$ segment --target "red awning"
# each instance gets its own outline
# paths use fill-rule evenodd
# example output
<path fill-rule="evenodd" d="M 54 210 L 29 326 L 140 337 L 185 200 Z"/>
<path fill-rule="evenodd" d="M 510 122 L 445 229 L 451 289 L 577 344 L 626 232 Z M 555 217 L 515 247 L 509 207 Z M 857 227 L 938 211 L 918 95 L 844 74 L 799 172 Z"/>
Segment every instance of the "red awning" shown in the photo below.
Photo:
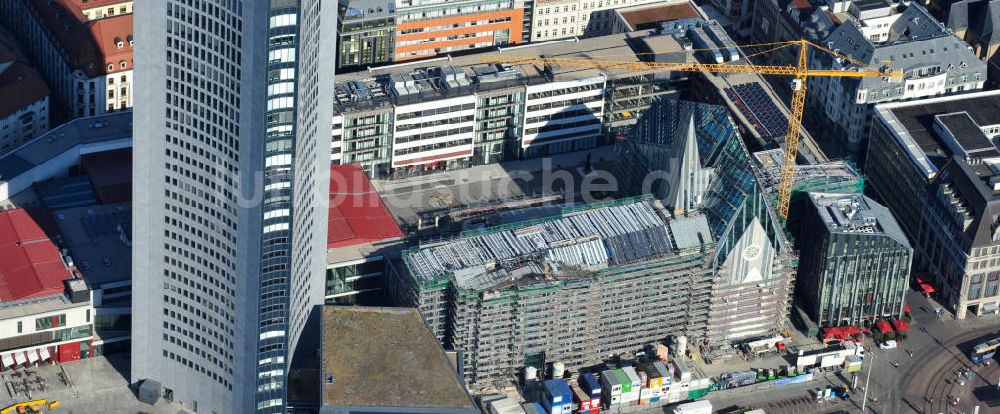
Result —
<path fill-rule="evenodd" d="M 883 334 L 888 334 L 894 332 L 888 321 L 883 320 L 878 320 L 875 325 L 879 332 Z"/>
<path fill-rule="evenodd" d="M 921 283 L 919 284 L 921 289 L 924 293 L 929 294 L 936 292 L 936 289 L 931 285 L 927 283 Z"/>
<path fill-rule="evenodd" d="M 826 340 L 830 339 L 847 340 L 860 335 L 863 331 L 855 326 L 844 326 L 840 327 L 828 327 L 822 329 L 822 337 Z"/>
<path fill-rule="evenodd" d="M 905 332 L 909 331 L 909 328 L 907 324 L 904 320 L 896 320 L 892 322 L 892 325 L 895 330 L 899 332 Z"/>

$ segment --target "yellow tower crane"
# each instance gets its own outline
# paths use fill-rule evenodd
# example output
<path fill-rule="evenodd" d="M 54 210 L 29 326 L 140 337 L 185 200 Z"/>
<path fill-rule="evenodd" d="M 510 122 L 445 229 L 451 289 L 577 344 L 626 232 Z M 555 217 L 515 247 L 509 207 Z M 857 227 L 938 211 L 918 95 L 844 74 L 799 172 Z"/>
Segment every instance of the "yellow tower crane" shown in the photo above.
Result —
<path fill-rule="evenodd" d="M 694 62 L 682 62 L 678 63 L 604 60 L 581 57 L 541 57 L 495 54 L 486 56 L 481 59 L 482 63 L 533 64 L 552 66 L 613 69 L 635 71 L 664 71 L 697 72 L 732 74 L 736 73 L 792 76 L 791 112 L 785 138 L 784 159 L 780 172 L 779 190 L 777 210 L 783 219 L 787 219 L 790 200 L 792 193 L 805 102 L 806 82 L 809 77 L 869 77 L 900 78 L 903 74 L 892 72 L 887 66 L 877 71 L 865 70 L 866 65 L 847 56 L 833 51 L 806 40 L 771 43 L 765 45 L 781 45 L 771 51 L 788 46 L 799 45 L 798 62 L 794 65 L 744 65 L 727 63 L 709 64 Z M 808 65 L 808 50 L 809 46 L 849 62 L 859 67 L 851 69 L 810 69 Z"/>

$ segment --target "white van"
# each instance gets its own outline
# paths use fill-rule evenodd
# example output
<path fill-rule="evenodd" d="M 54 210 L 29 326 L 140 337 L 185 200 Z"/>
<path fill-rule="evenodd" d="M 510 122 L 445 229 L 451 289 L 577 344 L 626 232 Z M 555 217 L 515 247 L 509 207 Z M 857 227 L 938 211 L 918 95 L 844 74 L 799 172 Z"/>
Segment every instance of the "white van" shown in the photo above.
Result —
<path fill-rule="evenodd" d="M 893 349 L 897 348 L 897 342 L 894 340 L 888 340 L 880 344 L 879 343 L 879 348 L 884 350 Z"/>

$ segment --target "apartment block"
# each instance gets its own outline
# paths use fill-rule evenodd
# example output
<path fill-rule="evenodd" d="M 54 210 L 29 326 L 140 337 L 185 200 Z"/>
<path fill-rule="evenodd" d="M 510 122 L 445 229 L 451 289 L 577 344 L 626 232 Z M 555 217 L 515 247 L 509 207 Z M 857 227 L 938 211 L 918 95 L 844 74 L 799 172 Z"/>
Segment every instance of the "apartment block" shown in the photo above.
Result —
<path fill-rule="evenodd" d="M 889 208 L 907 236 L 914 250 L 913 270 L 927 294 L 931 294 L 959 319 L 997 313 L 1000 308 L 1000 244 L 997 240 L 996 212 L 1000 207 L 1000 152 L 993 143 L 1000 134 L 1000 93 L 993 91 L 878 105 L 865 168 L 867 179 L 866 191 Z"/>
<path fill-rule="evenodd" d="M 358 163 L 376 180 L 588 149 L 607 142 L 634 123 L 655 97 L 673 94 L 685 86 L 686 75 L 642 71 L 541 67 L 531 64 L 482 64 L 480 58 L 505 55 L 496 52 L 451 58 L 447 61 L 405 64 L 338 76 L 333 124 L 331 161 L 345 164 Z M 582 56 L 597 52 L 638 58 L 650 52 L 681 51 L 681 47 L 674 38 L 643 31 L 641 36 L 620 34 L 571 42 L 521 46 L 504 53 L 532 56 L 563 54 Z"/>
<path fill-rule="evenodd" d="M 396 13 L 395 47 L 393 51 L 393 61 L 399 62 L 493 46 L 502 46 L 522 43 L 522 25 L 524 10 L 520 0 L 399 0 Z"/>
<path fill-rule="evenodd" d="M 658 5 L 675 4 L 688 4 L 688 0 L 671 0 L 667 2 L 652 0 L 539 0 L 534 3 L 532 19 L 531 41 L 535 42 L 578 37 L 602 36 L 614 33 L 616 9 L 654 3 Z"/>
<path fill-rule="evenodd" d="M 873 5 L 876 0 L 866 0 L 863 8 L 857 8 L 856 20 L 867 24 L 842 24 L 831 32 L 822 45 L 874 68 L 896 71 L 904 75 L 901 81 L 875 77 L 855 78 L 817 78 L 810 81 L 809 103 L 827 119 L 826 126 L 838 136 L 842 136 L 847 147 L 857 151 L 870 133 L 872 105 L 885 102 L 916 99 L 982 89 L 986 78 L 986 64 L 980 60 L 965 42 L 958 38 L 919 5 L 912 4 L 899 12 L 900 6 L 883 2 Z M 846 67 L 851 63 L 818 53 L 814 60 L 825 67 Z"/>
<path fill-rule="evenodd" d="M 396 5 L 394 1 L 372 0 L 341 0 L 339 6 L 337 34 L 338 38 L 337 69 L 357 69 L 387 63 L 393 61 L 393 51 L 395 44 L 395 15 Z"/>
<path fill-rule="evenodd" d="M 25 142 L 41 135 L 49 129 L 49 102 L 50 92 L 45 82 L 39 74 L 27 61 L 16 42 L 7 32 L 0 30 L 0 96 L 5 97 L 0 104 L 0 154 L 5 153 Z"/>
<path fill-rule="evenodd" d="M 802 229 L 796 240 L 800 255 L 796 288 L 800 305 L 819 326 L 830 327 L 846 325 L 872 326 L 876 320 L 895 320 L 903 317 L 905 295 L 908 291 L 913 250 L 901 229 L 887 208 L 860 194 L 809 193 L 810 207 L 803 212 Z"/>
<path fill-rule="evenodd" d="M 70 117 L 92 116 L 133 107 L 132 80 L 133 58 L 133 20 L 130 3 L 113 1 L 86 3 L 75 0 L 24 0 L 0 2 L 0 20 L 16 37 L 52 91 L 54 103 L 64 109 Z M 102 9 L 84 8 L 92 4 L 102 4 Z"/>

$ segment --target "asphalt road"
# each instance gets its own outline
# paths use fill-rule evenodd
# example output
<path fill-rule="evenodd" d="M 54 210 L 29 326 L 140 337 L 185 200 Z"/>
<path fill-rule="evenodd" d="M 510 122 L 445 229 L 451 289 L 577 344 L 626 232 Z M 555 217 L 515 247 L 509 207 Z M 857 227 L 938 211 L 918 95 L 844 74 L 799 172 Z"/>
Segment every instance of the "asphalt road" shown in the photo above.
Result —
<path fill-rule="evenodd" d="M 809 383 L 742 394 L 728 394 L 724 391 L 711 394 L 709 398 L 717 408 L 746 407 L 762 408 L 769 414 L 835 413 L 840 412 L 861 413 L 865 382 L 870 369 L 871 374 L 868 386 L 868 402 L 864 404 L 866 413 L 883 414 L 947 414 L 972 413 L 975 406 L 980 405 L 980 414 L 1000 413 L 1000 392 L 995 391 L 1000 374 L 1000 360 L 994 360 L 990 367 L 974 368 L 974 377 L 963 386 L 956 381 L 956 372 L 969 367 L 971 363 L 966 355 L 969 348 L 985 336 L 1000 329 L 1000 318 L 955 321 L 945 314 L 940 320 L 933 310 L 939 305 L 929 301 L 916 292 L 908 292 L 907 302 L 911 307 L 913 319 L 909 336 L 897 349 L 881 350 L 868 338 L 865 343 L 867 351 L 874 354 L 874 358 L 866 357 L 865 366 L 856 379 L 830 375 L 823 379 Z M 833 401 L 818 403 L 810 396 L 809 390 L 830 385 L 850 385 L 855 382 L 849 401 Z M 959 405 L 949 405 L 948 395 L 959 397 Z M 983 400 L 993 400 L 994 407 L 988 406 Z"/>

